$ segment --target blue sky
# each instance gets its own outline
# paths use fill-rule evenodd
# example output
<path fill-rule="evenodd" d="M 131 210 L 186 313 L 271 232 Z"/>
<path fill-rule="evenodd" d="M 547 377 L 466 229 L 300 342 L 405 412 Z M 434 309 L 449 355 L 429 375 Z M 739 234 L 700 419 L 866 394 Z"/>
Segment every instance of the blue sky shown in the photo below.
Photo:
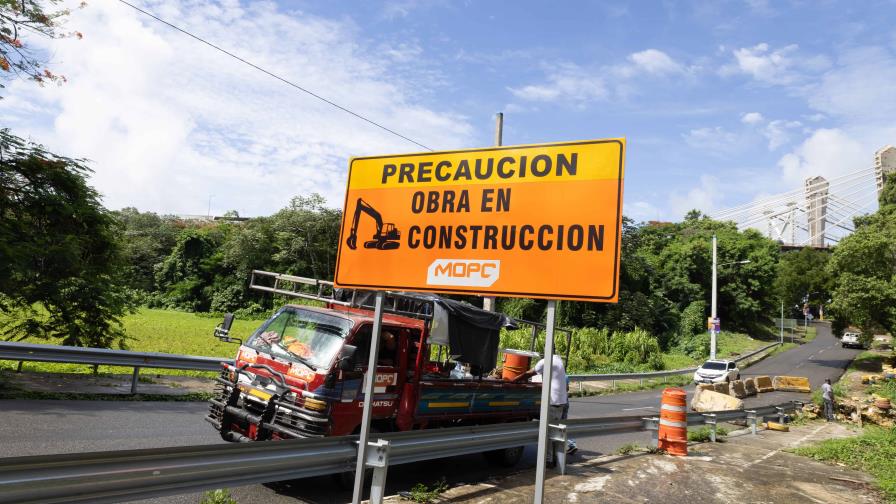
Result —
<path fill-rule="evenodd" d="M 505 145 L 622 136 L 627 138 L 625 213 L 639 220 L 678 220 L 690 207 L 712 212 L 766 195 L 798 188 L 809 175 L 835 176 L 871 166 L 874 150 L 896 139 L 896 2 L 861 2 L 446 2 L 269 2 L 196 0 L 169 2 L 143 0 L 139 5 L 286 77 L 436 149 L 487 146 L 493 142 L 494 112 L 505 112 Z M 132 206 L 164 213 L 206 213 L 235 209 L 244 215 L 265 215 L 285 206 L 291 196 L 317 191 L 339 206 L 349 156 L 418 151 L 418 147 L 384 133 L 219 54 L 111 0 L 75 10 L 66 27 L 84 32 L 84 40 L 36 41 L 50 57 L 52 67 L 70 79 L 63 87 L 14 82 L 5 90 L 0 115 L 6 125 L 68 155 L 93 159 L 94 181 L 110 207 Z"/>

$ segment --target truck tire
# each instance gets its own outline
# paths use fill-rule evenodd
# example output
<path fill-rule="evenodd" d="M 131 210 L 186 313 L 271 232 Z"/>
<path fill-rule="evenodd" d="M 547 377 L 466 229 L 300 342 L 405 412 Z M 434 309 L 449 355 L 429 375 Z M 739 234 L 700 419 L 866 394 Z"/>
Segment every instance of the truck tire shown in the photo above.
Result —
<path fill-rule="evenodd" d="M 484 452 L 483 455 L 490 464 L 502 467 L 515 467 L 523 456 L 524 446 L 519 447 L 515 447 L 503 449 Z"/>

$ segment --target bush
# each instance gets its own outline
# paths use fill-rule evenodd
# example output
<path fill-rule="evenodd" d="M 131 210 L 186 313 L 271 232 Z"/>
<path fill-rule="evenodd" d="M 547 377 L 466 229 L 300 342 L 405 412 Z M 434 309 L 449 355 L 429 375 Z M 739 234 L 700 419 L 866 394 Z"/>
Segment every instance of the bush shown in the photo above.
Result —
<path fill-rule="evenodd" d="M 695 442 L 706 442 L 710 441 L 711 428 L 708 426 L 703 426 L 698 429 L 688 431 L 688 440 Z M 724 442 L 723 437 L 728 435 L 728 430 L 723 427 L 717 427 L 716 432 L 716 442 Z"/>
<path fill-rule="evenodd" d="M 868 472 L 876 478 L 878 484 L 885 494 L 889 502 L 896 503 L 896 429 L 885 429 L 877 427 L 867 427 L 861 436 L 856 437 L 826 440 L 814 446 L 797 448 L 793 450 L 796 454 L 806 456 L 816 460 L 839 463 L 858 470 Z"/>
<path fill-rule="evenodd" d="M 690 339 L 695 335 L 701 334 L 705 332 L 705 303 L 702 301 L 694 301 L 687 306 L 680 316 L 678 342 Z"/>
<path fill-rule="evenodd" d="M 205 492 L 200 504 L 237 504 L 237 500 L 233 499 L 230 493 L 227 489 L 219 489 Z"/>

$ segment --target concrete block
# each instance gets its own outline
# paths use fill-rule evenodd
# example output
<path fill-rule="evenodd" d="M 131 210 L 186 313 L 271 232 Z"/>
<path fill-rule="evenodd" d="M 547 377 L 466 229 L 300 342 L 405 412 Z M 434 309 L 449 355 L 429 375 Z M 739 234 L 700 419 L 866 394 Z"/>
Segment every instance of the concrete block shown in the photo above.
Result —
<path fill-rule="evenodd" d="M 763 393 L 770 392 L 774 391 L 774 387 L 771 378 L 768 376 L 758 376 L 754 378 L 757 390 L 759 393 Z"/>
<path fill-rule="evenodd" d="M 713 384 L 713 388 L 715 392 L 723 394 L 729 394 L 729 384 L 724 382 L 720 383 Z"/>
<path fill-rule="evenodd" d="M 698 412 L 728 411 L 735 410 L 741 410 L 744 408 L 743 401 L 728 395 L 708 390 L 703 390 L 692 399 L 691 405 L 691 409 Z"/>
<path fill-rule="evenodd" d="M 748 378 L 743 380 L 744 387 L 746 396 L 753 396 L 757 395 L 758 391 L 755 382 L 754 378 Z"/>
<path fill-rule="evenodd" d="M 789 376 L 774 376 L 773 383 L 775 390 L 780 391 L 788 391 L 810 393 L 811 391 L 809 379 L 807 377 Z"/>
<path fill-rule="evenodd" d="M 747 396 L 743 381 L 741 380 L 737 380 L 730 383 L 729 394 L 739 399 L 742 399 Z"/>

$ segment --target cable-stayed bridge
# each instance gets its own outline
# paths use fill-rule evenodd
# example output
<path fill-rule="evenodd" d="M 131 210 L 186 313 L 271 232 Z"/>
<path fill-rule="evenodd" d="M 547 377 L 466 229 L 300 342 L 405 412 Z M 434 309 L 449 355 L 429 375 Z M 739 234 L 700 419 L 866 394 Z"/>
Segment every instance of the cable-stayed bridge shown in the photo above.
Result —
<path fill-rule="evenodd" d="M 853 218 L 876 210 L 878 197 L 885 177 L 896 172 L 896 148 L 888 146 L 875 153 L 875 165 L 828 179 L 821 176 L 807 178 L 802 188 L 762 198 L 712 214 L 713 219 L 735 221 L 739 229 L 754 228 L 781 243 L 783 248 L 800 248 L 805 247 L 826 248 L 836 244 L 845 236 L 853 231 Z"/>

